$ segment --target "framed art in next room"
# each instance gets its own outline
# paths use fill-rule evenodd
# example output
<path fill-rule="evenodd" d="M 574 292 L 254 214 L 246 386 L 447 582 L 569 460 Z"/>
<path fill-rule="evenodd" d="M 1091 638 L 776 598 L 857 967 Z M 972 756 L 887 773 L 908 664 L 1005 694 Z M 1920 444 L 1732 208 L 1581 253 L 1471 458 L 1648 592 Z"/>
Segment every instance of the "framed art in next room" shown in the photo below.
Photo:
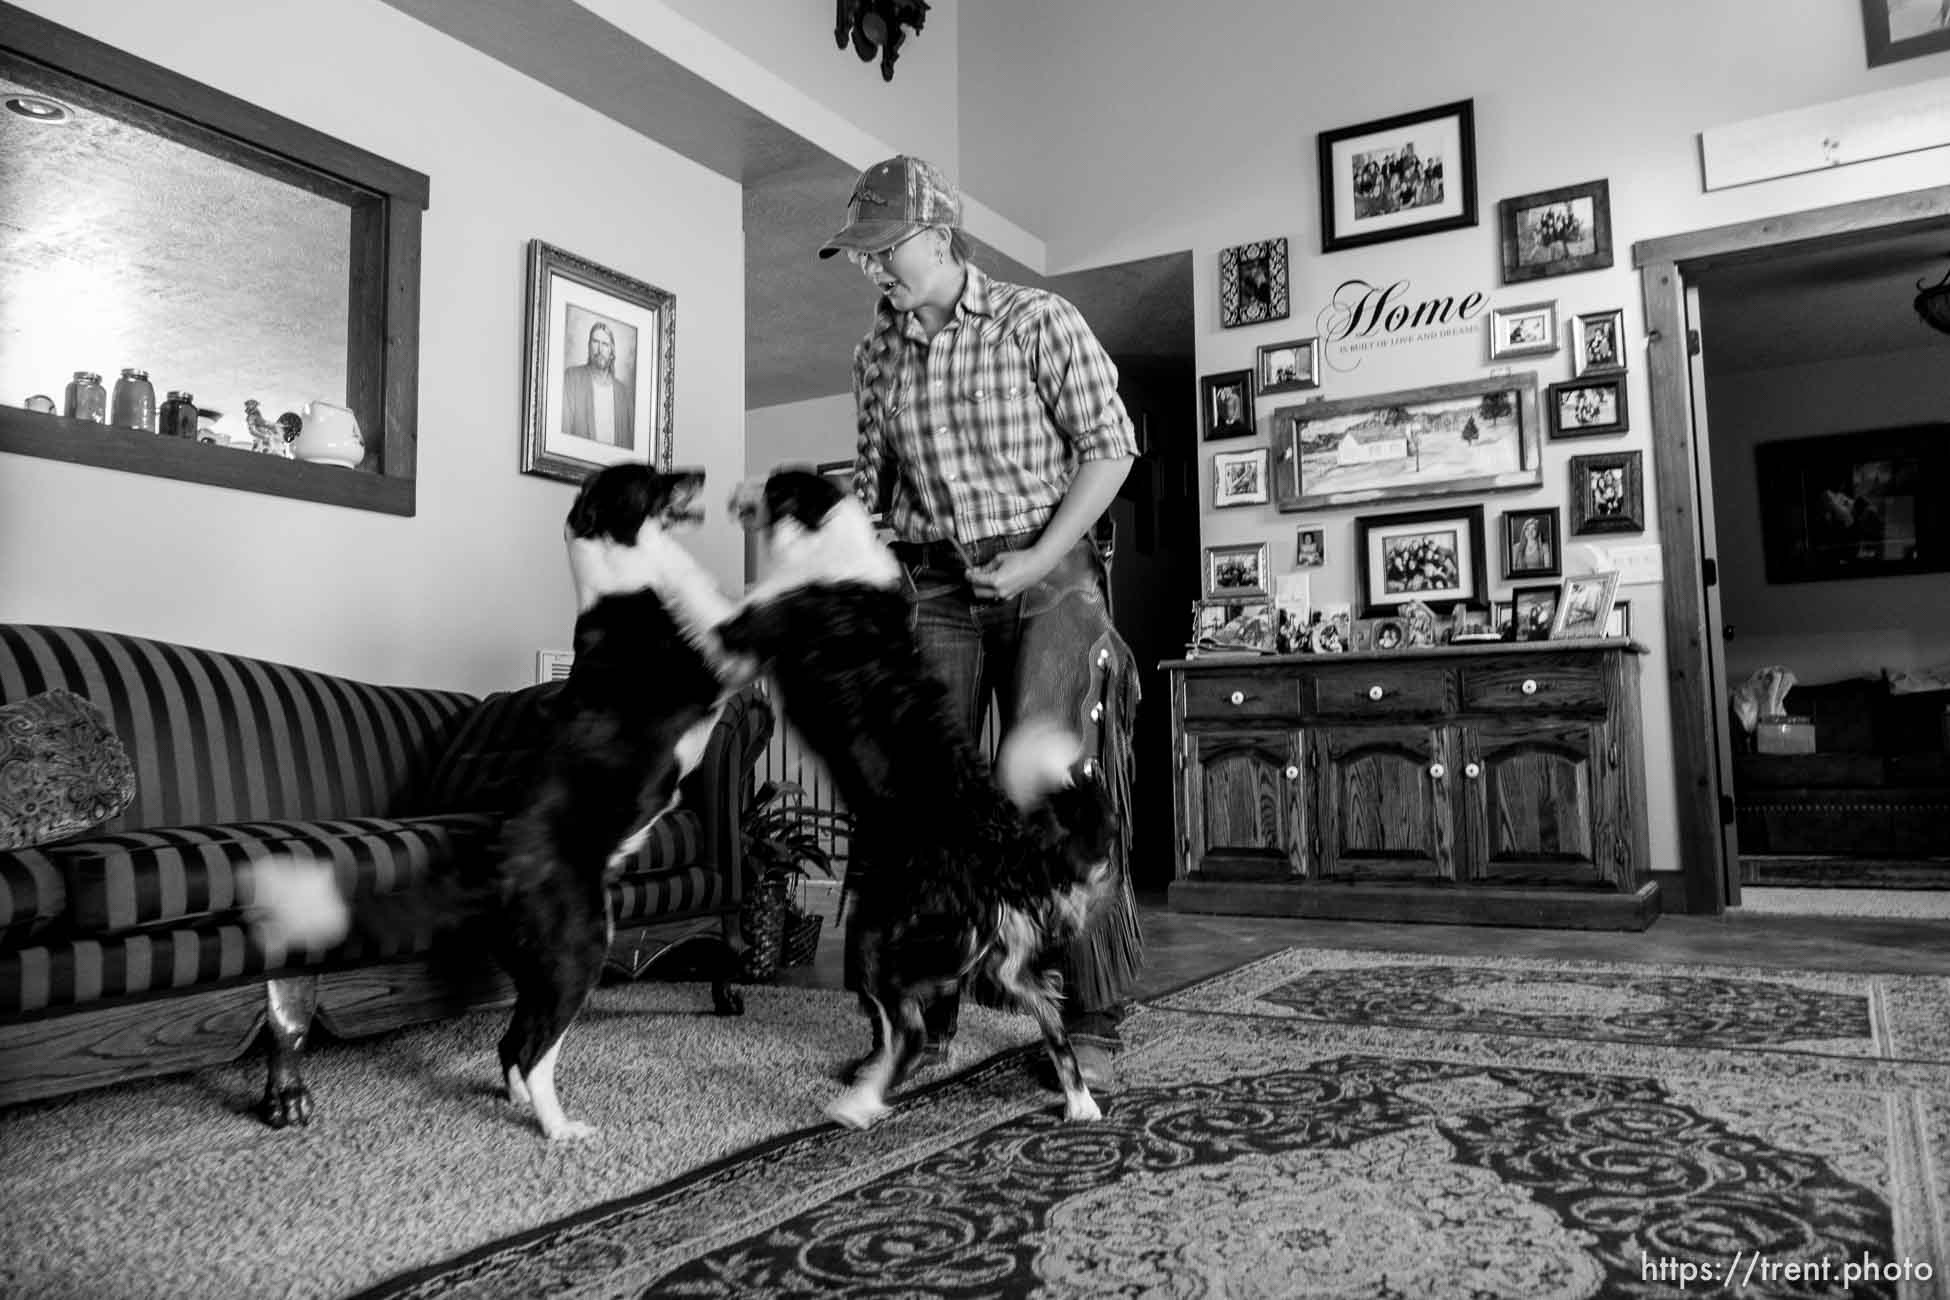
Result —
<path fill-rule="evenodd" d="M 1318 143 L 1323 252 L 1328 253 L 1437 232 L 1475 226 L 1478 222 L 1472 100 L 1464 100 L 1320 133 Z"/>
<path fill-rule="evenodd" d="M 1950 571 L 1950 423 L 1937 423 L 1764 443 L 1755 448 L 1763 559 L 1769 584 L 1903 575 Z"/>

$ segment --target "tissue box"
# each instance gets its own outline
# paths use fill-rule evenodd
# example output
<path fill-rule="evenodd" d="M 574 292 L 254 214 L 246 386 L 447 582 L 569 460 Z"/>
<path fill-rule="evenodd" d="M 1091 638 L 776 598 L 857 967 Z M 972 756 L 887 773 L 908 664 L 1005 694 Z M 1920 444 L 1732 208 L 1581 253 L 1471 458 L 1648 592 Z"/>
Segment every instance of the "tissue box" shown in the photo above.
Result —
<path fill-rule="evenodd" d="M 1788 755 L 1811 754 L 1816 750 L 1814 723 L 1811 718 L 1803 716 L 1773 715 L 1759 718 L 1755 732 L 1757 753 L 1769 755 Z"/>

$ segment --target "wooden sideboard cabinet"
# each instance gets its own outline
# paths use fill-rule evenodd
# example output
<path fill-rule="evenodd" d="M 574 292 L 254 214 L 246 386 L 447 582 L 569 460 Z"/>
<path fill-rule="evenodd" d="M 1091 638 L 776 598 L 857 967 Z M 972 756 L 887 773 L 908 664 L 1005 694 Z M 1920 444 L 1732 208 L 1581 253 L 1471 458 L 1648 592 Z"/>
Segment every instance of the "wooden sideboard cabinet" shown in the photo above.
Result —
<path fill-rule="evenodd" d="M 1177 872 L 1168 900 L 1177 911 L 1605 929 L 1645 929 L 1658 915 L 1658 886 L 1650 879 L 1640 753 L 1639 650 L 1629 640 L 1481 645 L 1327 656 L 1208 657 L 1170 662 Z"/>

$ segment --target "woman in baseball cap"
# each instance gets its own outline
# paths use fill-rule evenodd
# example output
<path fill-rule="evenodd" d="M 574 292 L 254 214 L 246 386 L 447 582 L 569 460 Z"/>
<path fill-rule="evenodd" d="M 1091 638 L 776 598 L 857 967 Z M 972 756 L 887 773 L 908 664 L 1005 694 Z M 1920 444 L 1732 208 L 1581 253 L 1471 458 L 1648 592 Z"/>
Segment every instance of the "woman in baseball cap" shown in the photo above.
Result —
<path fill-rule="evenodd" d="M 906 154 L 869 167 L 855 184 L 842 226 L 819 250 L 823 258 L 842 251 L 868 277 L 877 293 L 874 324 L 853 355 L 858 434 L 854 487 L 871 508 L 881 508 L 911 585 L 917 639 L 977 735 L 993 698 L 1005 729 L 1020 717 L 1048 716 L 1085 729 L 1084 753 L 1110 790 L 1125 829 L 1113 861 L 1120 888 L 1063 958 L 1065 1020 L 1089 1088 L 1112 1087 L 1111 1054 L 1143 954 L 1129 872 L 1131 733 L 1138 696 L 1135 657 L 1110 622 L 1106 560 L 1090 534 L 1115 497 L 1138 452 L 1132 423 L 1117 391 L 1117 370 L 1077 308 L 1057 294 L 992 278 L 971 261 L 959 193 L 936 166 Z M 939 1052 L 954 1032 L 957 1002 L 951 994 L 927 1009 L 930 1046 Z M 848 943 L 849 988 L 856 986 L 856 952 Z"/>

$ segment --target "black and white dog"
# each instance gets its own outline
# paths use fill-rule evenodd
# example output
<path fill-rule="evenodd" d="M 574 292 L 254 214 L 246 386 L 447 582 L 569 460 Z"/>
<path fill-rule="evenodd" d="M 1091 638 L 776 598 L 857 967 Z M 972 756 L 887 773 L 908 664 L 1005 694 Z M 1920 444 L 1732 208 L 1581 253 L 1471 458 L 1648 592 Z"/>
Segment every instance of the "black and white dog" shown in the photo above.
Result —
<path fill-rule="evenodd" d="M 718 633 L 727 651 L 752 655 L 772 673 L 785 717 L 829 771 L 858 828 L 850 847 L 870 868 L 854 894 L 863 933 L 861 995 L 876 1023 L 877 1049 L 826 1113 L 843 1123 L 864 1129 L 887 1111 L 886 1091 L 905 1076 L 924 1044 L 922 999 L 981 975 L 1036 1019 L 1064 1093 L 1067 1119 L 1094 1120 L 1101 1113 L 1081 1078 L 1045 961 L 1080 931 L 1092 906 L 1109 889 L 1109 856 L 1117 828 L 1109 798 L 1087 768 L 1077 773 L 1078 739 L 1047 722 L 1027 721 L 1012 730 L 992 772 L 914 639 L 898 566 L 858 501 L 816 473 L 788 468 L 741 489 L 732 506 L 746 526 L 763 535 L 768 571 Z"/>
<path fill-rule="evenodd" d="M 597 984 L 613 931 L 605 881 L 611 869 L 636 852 L 656 820 L 677 806 L 680 780 L 699 762 L 728 690 L 750 677 L 751 669 L 723 652 L 712 629 L 734 609 L 672 532 L 699 519 L 704 472 L 629 464 L 604 468 L 584 483 L 566 519 L 565 534 L 578 602 L 572 672 L 551 704 L 545 749 L 529 794 L 503 826 L 498 868 L 485 886 L 440 882 L 410 899 L 361 901 L 349 912 L 330 886 L 329 869 L 275 861 L 256 864 L 255 901 L 261 930 L 313 940 L 307 924 L 344 928 L 374 921 L 360 912 L 417 909 L 445 927 L 488 915 L 495 954 L 517 989 L 511 1021 L 498 1047 L 509 1097 L 530 1107 L 550 1140 L 583 1137 L 593 1129 L 565 1115 L 554 1086 L 554 1068 L 564 1034 Z"/>

